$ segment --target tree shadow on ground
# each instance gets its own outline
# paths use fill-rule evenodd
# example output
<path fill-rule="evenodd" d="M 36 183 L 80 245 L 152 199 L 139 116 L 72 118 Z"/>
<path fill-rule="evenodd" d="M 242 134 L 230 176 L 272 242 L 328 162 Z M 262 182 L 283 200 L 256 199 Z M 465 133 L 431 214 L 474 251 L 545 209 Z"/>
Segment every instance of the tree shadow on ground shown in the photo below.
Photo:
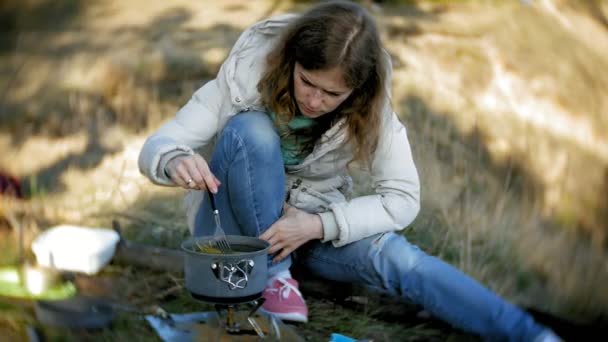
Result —
<path fill-rule="evenodd" d="M 106 39 L 91 39 L 90 34 L 78 34 L 64 42 L 39 43 L 46 38 L 52 38 L 55 32 L 35 32 L 35 39 L 19 51 L 24 58 L 38 57 L 50 62 L 54 65 L 61 65 L 61 60 L 68 60 L 78 54 L 88 56 L 93 60 L 106 60 L 110 63 L 114 62 L 112 52 L 120 53 L 120 46 L 128 43 L 145 42 L 159 55 L 161 60 L 154 67 L 167 69 L 160 77 L 152 80 L 144 78 L 151 70 L 146 70 L 146 65 L 138 66 L 144 70 L 109 70 L 108 79 L 102 77 L 102 81 L 109 83 L 106 88 L 96 89 L 87 94 L 87 98 L 102 106 L 106 105 L 114 118 L 128 115 L 132 117 L 136 116 L 141 119 L 120 123 L 124 128 L 134 131 L 145 129 L 146 108 L 133 108 L 127 113 L 122 113 L 110 103 L 118 91 L 138 89 L 120 88 L 125 83 L 135 83 L 134 87 L 155 87 L 157 98 L 150 94 L 149 101 L 182 100 L 183 94 L 176 95 L 176 91 L 180 91 L 178 82 L 184 83 L 195 82 L 199 85 L 213 77 L 219 68 L 219 64 L 205 65 L 197 54 L 213 48 L 228 49 L 242 31 L 238 28 L 227 24 L 219 24 L 207 30 L 198 30 L 182 27 L 193 16 L 185 9 L 173 8 L 160 15 L 144 27 L 119 28 L 109 32 Z M 63 70 L 51 70 L 46 74 L 38 74 L 36 89 L 27 96 L 17 98 L 10 93 L 11 89 L 4 89 L 7 93 L 0 104 L 0 131 L 10 135 L 14 144 L 18 147 L 26 138 L 26 134 L 34 134 L 39 136 L 60 137 L 77 133 L 79 129 L 76 125 L 69 125 L 70 121 L 79 121 L 91 113 L 80 113 L 69 107 L 70 94 L 82 92 L 61 84 Z M 170 58 L 176 48 L 170 47 L 169 36 L 179 36 L 179 42 L 188 46 L 193 52 L 185 57 L 187 61 Z M 65 128 L 55 127 L 47 131 L 46 126 L 49 108 L 58 112 L 53 115 L 62 115 L 61 121 L 68 123 Z M 7 87 L 16 82 L 26 82 L 28 79 L 20 79 L 20 75 L 12 75 L 13 80 L 6 81 Z M 140 56 L 128 55 L 126 57 L 136 65 Z M 27 66 L 28 70 L 34 67 L 37 60 Z M 10 59 L 3 62 L 11 64 Z M 159 92 L 158 88 L 166 91 Z"/>
<path fill-rule="evenodd" d="M 110 155 L 119 152 L 119 148 L 110 148 L 103 145 L 101 141 L 101 134 L 100 127 L 102 123 L 98 116 L 94 116 L 88 120 L 85 126 L 87 131 L 87 142 L 85 148 L 81 152 L 75 153 L 71 153 L 49 166 L 39 170 L 36 173 L 22 176 L 22 182 L 25 197 L 29 197 L 39 190 L 48 193 L 55 193 L 64 191 L 66 187 L 60 179 L 63 172 L 71 168 L 77 168 L 81 170 L 93 169 L 98 166 L 106 155 Z"/>
<path fill-rule="evenodd" d="M 4 0 L 0 5 L 0 55 L 8 54 L 14 51 L 17 44 L 20 33 L 44 32 L 59 31 L 69 28 L 77 28 L 80 24 L 82 19 L 81 16 L 85 2 L 77 0 L 50 0 L 28 1 Z M 86 3 L 87 6 L 94 5 L 98 0 L 91 0 Z"/>
<path fill-rule="evenodd" d="M 9 71 L 0 80 L 0 132 L 10 137 L 12 145 L 18 149 L 31 137 L 44 137 L 58 140 L 83 133 L 103 136 L 107 130 L 117 127 L 129 132 L 139 133 L 174 113 L 162 112 L 166 105 L 180 106 L 187 101 L 193 91 L 217 73 L 220 64 L 203 62 L 199 54 L 213 49 L 226 50 L 236 41 L 242 30 L 233 25 L 221 23 L 203 31 L 184 26 L 194 15 L 184 8 L 170 8 L 140 27 L 126 26 L 111 30 L 106 37 L 95 37 L 81 24 L 90 5 L 103 9 L 103 2 L 87 2 L 76 0 L 56 1 L 41 1 L 23 6 L 15 2 L 0 8 L 0 17 L 11 19 L 2 23 L 7 29 L 0 32 L 0 39 L 16 42 L 6 45 L 0 67 Z M 128 71 L 120 66 L 108 71 L 100 81 L 101 86 L 93 89 L 78 89 L 62 83 L 65 71 L 70 69 L 69 62 L 79 56 L 87 56 L 91 61 L 107 59 L 112 64 L 114 52 L 119 56 L 121 49 L 137 42 L 147 42 L 142 54 L 158 54 L 160 59 L 155 65 L 137 64 L 139 56 L 126 56 L 130 60 Z M 46 187 L 45 191 L 55 193 L 65 188 L 56 181 L 67 167 L 89 169 L 97 165 L 104 157 L 119 151 L 103 146 L 95 136 L 90 136 L 88 146 L 82 153 L 70 155 L 44 169 L 26 176 Z M 433 13 L 420 10 L 415 4 L 403 9 L 403 15 L 428 17 L 432 21 Z M 30 85 L 26 96 L 14 94 L 14 85 L 24 86 L 32 76 L 37 82 Z M 281 1 L 274 1 L 264 15 L 273 15 Z M 43 68 L 36 72 L 39 62 L 59 66 L 49 70 Z M 290 9 L 298 11 L 310 5 L 293 3 Z M 166 70 L 159 76 L 150 77 L 158 68 Z M 71 33 L 67 38 L 57 39 L 62 32 Z M 180 56 L 175 58 L 178 49 Z M 242 6 L 233 10 L 242 10 Z"/>
<path fill-rule="evenodd" d="M 517 197 L 526 199 L 529 203 L 542 202 L 542 194 L 547 190 L 538 175 L 532 174 L 521 156 L 511 154 L 502 161 L 497 161 L 491 154 L 488 148 L 489 144 L 489 138 L 479 127 L 475 127 L 465 135 L 461 134 L 452 119 L 453 114 L 437 112 L 428 106 L 423 99 L 415 95 L 411 95 L 404 98 L 399 105 L 407 114 L 404 120 L 408 129 L 413 132 L 411 136 L 418 140 L 412 144 L 412 149 L 419 154 L 428 152 L 428 145 L 435 147 L 431 152 L 446 166 L 462 167 L 463 163 L 462 159 L 463 155 L 475 162 L 473 166 L 490 174 L 497 179 L 504 179 L 503 192 L 513 192 Z M 605 197 L 598 197 L 597 203 L 588 203 L 585 213 L 579 213 L 578 220 L 574 225 L 588 239 L 599 248 L 605 248 L 608 241 L 605 237 L 608 233 L 608 201 Z M 467 191 L 482 193 L 487 191 L 481 183 L 467 184 Z M 608 189 L 608 166 L 604 170 L 603 180 L 597 189 L 605 193 Z M 429 131 L 429 126 L 431 131 L 442 132 L 443 136 L 425 136 L 416 132 L 424 132 Z M 564 226 L 557 221 L 553 222 L 549 221 L 545 225 L 556 227 Z M 476 171 L 469 168 L 473 165 L 468 165 L 467 171 L 472 172 Z M 526 139 L 520 136 L 513 139 Z M 455 150 L 454 146 L 463 147 Z"/>
<path fill-rule="evenodd" d="M 22 175 L 27 190 L 33 182 L 47 193 L 57 193 L 66 189 L 58 180 L 68 168 L 92 169 L 105 157 L 121 151 L 117 149 L 105 147 L 99 138 L 111 129 L 118 128 L 125 132 L 138 133 L 174 114 L 161 111 L 168 106 L 181 106 L 201 84 L 213 77 L 219 68 L 218 63 L 204 63 L 198 54 L 211 49 L 228 50 L 241 33 L 240 28 L 227 24 L 219 24 L 207 29 L 187 28 L 183 26 L 193 15 L 184 8 L 172 8 L 161 14 L 142 27 L 123 27 L 111 31 L 106 39 L 95 39 L 91 33 L 79 32 L 79 15 L 85 2 L 68 0 L 57 3 L 42 0 L 38 6 L 2 11 L 0 16 L 14 18 L 6 31 L 0 32 L 2 39 L 10 40 L 19 36 L 29 36 L 17 46 L 6 46 L 4 57 L 0 56 L 1 67 L 11 72 L 0 78 L 0 133 L 9 137 L 14 148 L 18 149 L 32 137 L 47 138 L 53 143 L 71 136 L 87 135 L 87 146 L 82 152 L 73 153 L 42 169 L 27 175 Z M 120 54 L 120 47 L 130 43 L 143 42 L 158 56 L 156 65 L 126 68 L 111 69 L 101 78 L 107 85 L 92 89 L 78 89 L 62 83 L 64 70 L 79 56 L 87 56 L 92 61 L 99 60 L 113 62 L 112 53 Z M 39 63 L 49 63 L 60 67 L 36 73 L 36 84 L 31 85 L 27 96 L 13 94 L 14 85 L 24 86 Z M 170 43 L 176 39 L 191 50 L 179 58 L 174 57 L 175 50 Z M 164 74 L 152 79 L 146 77 L 156 69 L 164 69 Z M 71 32 L 68 39 L 55 39 L 63 30 Z M 139 56 L 130 55 L 128 59 L 136 64 Z M 56 23 L 52 30 L 47 26 Z"/>

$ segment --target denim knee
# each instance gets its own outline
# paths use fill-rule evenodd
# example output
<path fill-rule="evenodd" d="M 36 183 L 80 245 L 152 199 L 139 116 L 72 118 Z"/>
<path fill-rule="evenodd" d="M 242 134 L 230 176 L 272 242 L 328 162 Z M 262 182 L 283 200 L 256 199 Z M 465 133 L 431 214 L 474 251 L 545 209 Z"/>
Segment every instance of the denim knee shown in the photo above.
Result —
<path fill-rule="evenodd" d="M 246 147 L 249 154 L 255 154 L 255 157 L 265 159 L 266 156 L 273 156 L 277 153 L 280 153 L 280 138 L 270 118 L 266 113 L 251 111 L 237 114 L 229 120 L 224 129 L 223 134 L 232 134 L 236 136 L 242 146 Z"/>
<path fill-rule="evenodd" d="M 411 270 L 417 266 L 424 257 L 428 255 L 415 245 L 411 244 L 405 237 L 396 233 L 386 233 L 371 244 L 375 244 L 378 249 L 378 253 L 387 263 L 396 268 L 404 272 Z"/>
<path fill-rule="evenodd" d="M 395 294 L 401 295 L 405 295 L 403 281 L 405 277 L 415 271 L 422 260 L 429 256 L 416 246 L 408 242 L 406 238 L 396 233 L 387 233 L 372 242 L 372 248 L 377 250 L 372 257 L 374 265 L 383 282 L 382 287 Z"/>

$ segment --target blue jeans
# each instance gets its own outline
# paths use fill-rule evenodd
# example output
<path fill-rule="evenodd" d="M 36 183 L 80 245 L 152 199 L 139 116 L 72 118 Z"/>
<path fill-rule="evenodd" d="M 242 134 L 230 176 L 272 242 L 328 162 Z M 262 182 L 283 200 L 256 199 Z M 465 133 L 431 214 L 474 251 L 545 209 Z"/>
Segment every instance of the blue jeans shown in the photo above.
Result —
<path fill-rule="evenodd" d="M 445 262 L 426 254 L 402 236 L 394 233 L 386 233 L 374 236 L 337 248 L 330 243 L 315 241 L 308 243 L 297 251 L 297 260 L 313 274 L 330 280 L 356 283 L 382 290 L 421 306 L 436 317 L 466 331 L 477 334 L 490 340 L 533 341 L 545 328 L 538 324 L 526 312 L 502 299 L 471 278 Z M 267 114 L 258 112 L 247 112 L 236 115 L 228 122 L 219 139 L 210 164 L 211 170 L 222 183 L 217 196 L 217 205 L 227 234 L 259 236 L 280 217 L 285 197 L 285 173 L 281 155 L 279 138 Z M 194 235 L 211 235 L 214 225 L 209 203 L 206 199 L 202 204 L 197 216 Z M 269 257 L 269 274 L 275 274 L 290 267 L 293 260 L 289 257 L 274 265 Z"/>
<path fill-rule="evenodd" d="M 276 221 L 280 218 L 285 200 L 285 172 L 280 147 L 280 138 L 267 114 L 259 112 L 249 112 L 236 115 L 227 123 L 218 140 L 209 165 L 213 174 L 220 180 L 221 184 L 215 197 L 216 205 L 221 217 L 222 227 L 227 235 L 240 235 L 258 237 Z M 215 228 L 209 197 L 205 196 L 195 220 L 193 236 L 212 235 Z M 272 256 L 268 257 L 268 268 L 271 276 L 291 267 L 292 261 L 291 255 L 278 263 L 272 263 Z"/>

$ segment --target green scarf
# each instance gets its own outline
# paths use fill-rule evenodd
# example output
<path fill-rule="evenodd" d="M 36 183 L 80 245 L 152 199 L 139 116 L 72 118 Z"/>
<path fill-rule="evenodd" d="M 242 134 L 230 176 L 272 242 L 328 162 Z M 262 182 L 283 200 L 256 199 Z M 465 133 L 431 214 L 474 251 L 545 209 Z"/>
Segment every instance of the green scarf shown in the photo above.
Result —
<path fill-rule="evenodd" d="M 278 130 L 280 138 L 282 156 L 285 165 L 296 165 L 301 164 L 306 157 L 311 153 L 314 147 L 314 138 L 310 133 L 312 129 L 318 124 L 315 120 L 299 114 L 295 116 L 286 124 L 283 124 L 277 121 L 277 116 L 273 113 L 269 113 L 270 116 Z"/>

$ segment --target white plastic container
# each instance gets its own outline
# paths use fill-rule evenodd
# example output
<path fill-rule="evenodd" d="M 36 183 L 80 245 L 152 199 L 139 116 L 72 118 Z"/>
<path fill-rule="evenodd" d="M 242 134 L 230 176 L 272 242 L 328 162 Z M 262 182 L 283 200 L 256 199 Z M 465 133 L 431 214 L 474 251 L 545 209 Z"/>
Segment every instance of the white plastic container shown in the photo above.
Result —
<path fill-rule="evenodd" d="M 39 235 L 32 243 L 32 250 L 36 256 L 39 265 L 43 266 L 52 267 L 61 270 L 85 273 L 90 275 L 96 273 L 102 268 L 109 263 L 115 252 L 117 243 L 119 242 L 119 236 L 115 231 L 108 229 L 85 227 L 66 225 L 62 225 L 50 228 Z"/>

